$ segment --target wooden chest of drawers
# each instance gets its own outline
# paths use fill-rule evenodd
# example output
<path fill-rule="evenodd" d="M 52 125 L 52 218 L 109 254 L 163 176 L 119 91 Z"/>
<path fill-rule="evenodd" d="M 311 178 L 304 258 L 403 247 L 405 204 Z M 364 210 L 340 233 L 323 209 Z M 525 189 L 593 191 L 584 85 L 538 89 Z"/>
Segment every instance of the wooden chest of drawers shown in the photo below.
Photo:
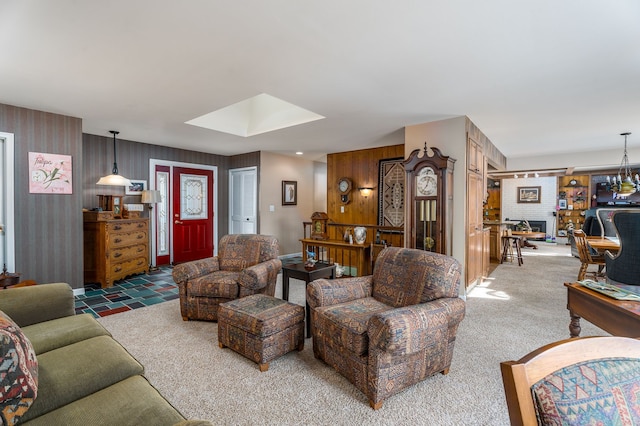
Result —
<path fill-rule="evenodd" d="M 104 219 L 95 215 L 86 214 L 92 212 L 84 212 L 84 277 L 85 283 L 100 283 L 102 287 L 109 287 L 113 286 L 114 281 L 122 279 L 130 275 L 147 272 L 149 264 L 149 250 L 148 219 L 144 218 L 126 219 Z"/>

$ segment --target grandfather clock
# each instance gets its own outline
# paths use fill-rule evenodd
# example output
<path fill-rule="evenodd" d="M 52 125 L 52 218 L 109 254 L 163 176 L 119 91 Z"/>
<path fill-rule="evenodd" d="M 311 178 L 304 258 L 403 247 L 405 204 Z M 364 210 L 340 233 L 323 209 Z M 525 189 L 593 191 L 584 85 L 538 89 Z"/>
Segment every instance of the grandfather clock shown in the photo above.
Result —
<path fill-rule="evenodd" d="M 453 187 L 453 172 L 455 160 L 447 156 L 443 156 L 438 148 L 432 147 L 432 156 L 428 155 L 426 142 L 423 150 L 417 149 L 412 152 L 407 160 L 403 162 L 406 174 L 407 196 L 406 211 L 406 239 L 408 247 L 450 255 L 452 251 Z"/>

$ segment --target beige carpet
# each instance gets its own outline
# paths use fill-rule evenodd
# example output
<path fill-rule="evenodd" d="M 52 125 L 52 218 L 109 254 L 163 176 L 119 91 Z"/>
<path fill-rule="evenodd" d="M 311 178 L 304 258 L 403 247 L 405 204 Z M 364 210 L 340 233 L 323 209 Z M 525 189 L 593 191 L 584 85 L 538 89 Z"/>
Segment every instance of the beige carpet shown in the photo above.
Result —
<path fill-rule="evenodd" d="M 188 418 L 207 419 L 216 424 L 237 425 L 290 425 L 309 424 L 318 425 L 409 424 L 432 425 L 505 425 L 509 424 L 499 367 L 500 361 L 518 359 L 530 351 L 547 343 L 569 337 L 564 282 L 575 281 L 580 262 L 569 255 L 569 246 L 541 243 L 538 250 L 524 249 L 524 265 L 501 264 L 484 283 L 476 287 L 467 297 L 467 314 L 459 329 L 450 373 L 446 376 L 436 375 L 386 401 L 379 411 L 369 408 L 366 398 L 347 381 L 313 356 L 310 338 L 306 340 L 304 351 L 290 353 L 272 362 L 268 372 L 260 373 L 257 365 L 228 349 L 219 349 L 217 342 L 217 324 L 197 321 L 183 322 L 179 313 L 178 301 L 173 301 L 102 318 L 101 322 L 145 367 L 147 377 L 174 406 Z M 292 281 L 290 301 L 305 304 L 302 281 Z M 582 335 L 607 335 L 603 331 L 582 320 Z M 276 295 L 282 295 L 279 286 Z"/>

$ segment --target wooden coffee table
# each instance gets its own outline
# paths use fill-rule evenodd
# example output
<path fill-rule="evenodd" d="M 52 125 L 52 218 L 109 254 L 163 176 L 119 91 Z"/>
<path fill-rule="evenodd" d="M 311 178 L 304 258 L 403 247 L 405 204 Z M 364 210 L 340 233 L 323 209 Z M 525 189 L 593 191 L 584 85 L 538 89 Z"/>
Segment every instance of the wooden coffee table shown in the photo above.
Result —
<path fill-rule="evenodd" d="M 283 300 L 288 301 L 289 295 L 289 279 L 293 278 L 301 280 L 305 282 L 305 301 L 306 299 L 306 286 L 312 281 L 322 278 L 326 278 L 335 279 L 335 274 L 336 268 L 335 264 L 331 264 L 322 262 L 317 262 L 313 269 L 306 269 L 303 263 L 289 264 L 283 264 L 282 268 L 283 276 L 282 282 L 283 286 Z M 306 303 L 306 334 L 307 338 L 311 336 L 310 327 L 310 309 L 308 303 Z"/>
<path fill-rule="evenodd" d="M 632 301 L 620 301 L 595 291 L 576 283 L 564 283 L 568 290 L 567 308 L 570 314 L 570 322 L 569 329 L 571 337 L 578 337 L 581 331 L 580 322 L 581 317 L 615 336 L 630 337 L 640 337 L 640 302 Z"/>

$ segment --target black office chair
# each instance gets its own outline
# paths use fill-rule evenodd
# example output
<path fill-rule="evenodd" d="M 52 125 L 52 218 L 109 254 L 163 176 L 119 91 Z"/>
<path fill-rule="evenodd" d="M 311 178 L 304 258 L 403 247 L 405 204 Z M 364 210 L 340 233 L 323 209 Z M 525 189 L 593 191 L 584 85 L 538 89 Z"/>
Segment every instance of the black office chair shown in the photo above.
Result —
<path fill-rule="evenodd" d="M 613 254 L 607 250 L 605 258 L 607 275 L 608 280 L 623 284 L 640 285 L 640 211 L 636 212 L 618 212 L 613 215 L 613 222 L 616 229 L 620 244 L 620 248 L 617 254 Z"/>

